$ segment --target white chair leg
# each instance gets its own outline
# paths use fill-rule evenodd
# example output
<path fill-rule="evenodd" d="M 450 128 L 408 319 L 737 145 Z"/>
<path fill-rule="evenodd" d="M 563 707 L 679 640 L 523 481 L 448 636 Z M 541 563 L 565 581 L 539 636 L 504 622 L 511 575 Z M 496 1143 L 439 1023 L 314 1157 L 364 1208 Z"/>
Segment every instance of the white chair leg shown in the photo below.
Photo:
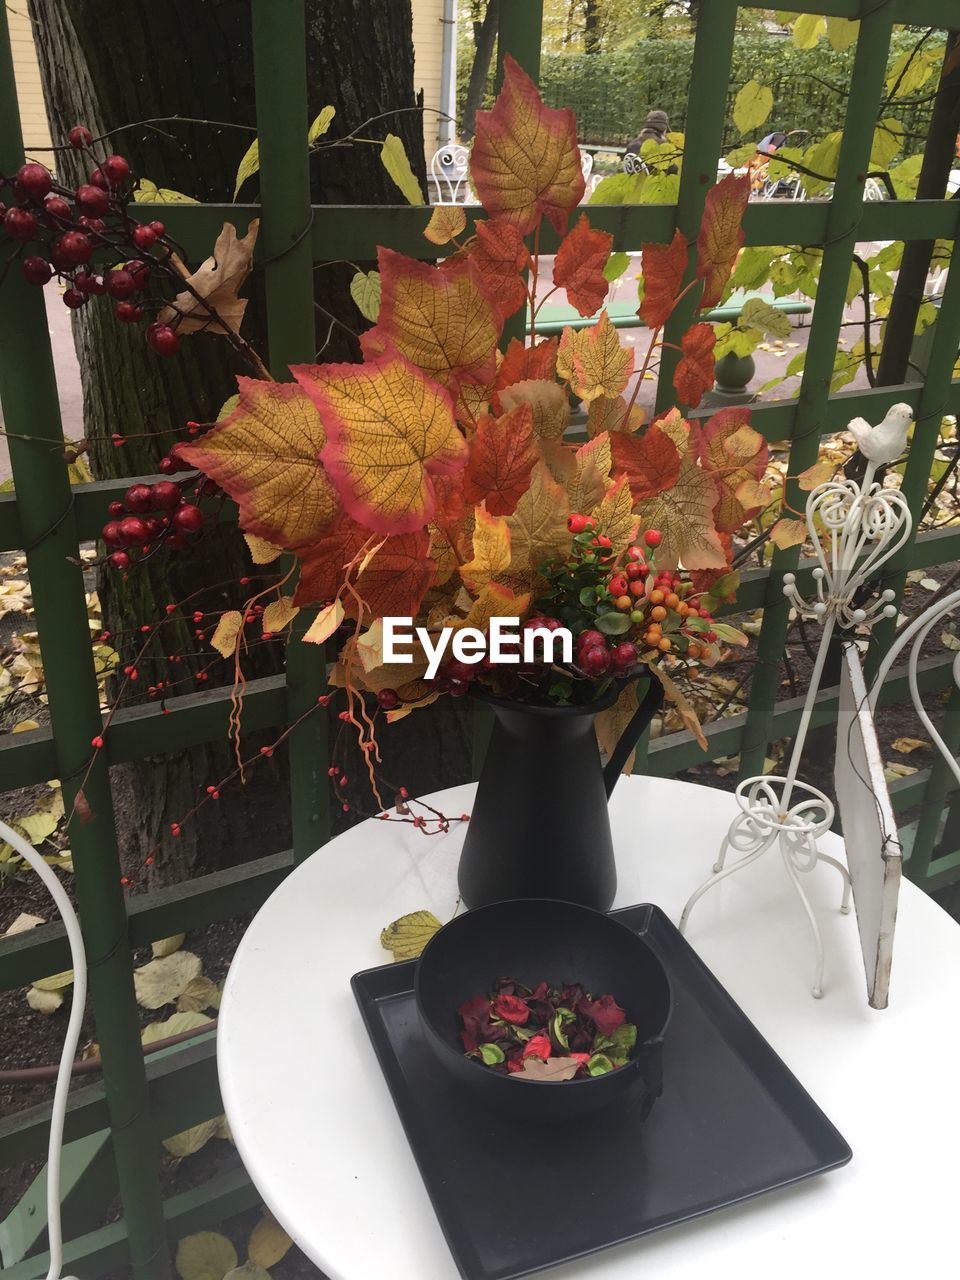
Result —
<path fill-rule="evenodd" d="M 819 861 L 830 864 L 840 872 L 843 883 L 843 894 L 840 910 L 842 914 L 849 914 L 851 907 L 851 900 L 852 884 L 848 870 L 841 862 L 829 855 L 823 853 L 818 850 L 817 856 Z"/>

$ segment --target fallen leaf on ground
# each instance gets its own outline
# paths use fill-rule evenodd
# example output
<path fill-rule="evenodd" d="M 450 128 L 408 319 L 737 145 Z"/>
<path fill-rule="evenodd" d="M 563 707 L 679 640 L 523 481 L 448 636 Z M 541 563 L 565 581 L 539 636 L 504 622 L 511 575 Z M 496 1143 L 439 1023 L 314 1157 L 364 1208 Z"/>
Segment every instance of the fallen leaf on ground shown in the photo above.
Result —
<path fill-rule="evenodd" d="M 921 748 L 930 748 L 932 744 L 928 741 L 909 737 L 899 737 L 892 741 L 890 745 L 892 749 L 900 753 L 907 754 Z"/>
<path fill-rule="evenodd" d="M 380 943 L 383 948 L 392 952 L 395 961 L 409 960 L 418 957 L 430 939 L 443 925 L 430 911 L 420 910 L 404 915 L 391 923 L 380 933 Z"/>
<path fill-rule="evenodd" d="M 136 998 L 143 1007 L 150 1009 L 158 1009 L 177 1000 L 196 977 L 200 976 L 202 965 L 200 957 L 190 952 L 178 951 L 172 954 L 149 962 L 134 972 Z"/>

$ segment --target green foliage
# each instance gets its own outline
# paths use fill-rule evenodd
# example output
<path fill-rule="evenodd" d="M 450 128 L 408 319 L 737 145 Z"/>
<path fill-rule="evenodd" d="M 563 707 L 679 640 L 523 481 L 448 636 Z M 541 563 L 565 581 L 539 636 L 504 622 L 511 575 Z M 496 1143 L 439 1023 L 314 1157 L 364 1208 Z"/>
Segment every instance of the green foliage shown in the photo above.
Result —
<path fill-rule="evenodd" d="M 646 38 L 631 44 L 604 45 L 601 55 L 549 50 L 559 48 L 547 41 L 541 65 L 541 84 L 547 105 L 572 107 L 577 115 L 579 135 L 582 141 L 625 145 L 635 137 L 647 112 L 655 107 L 666 111 L 673 128 L 685 128 L 694 42 L 684 38 Z M 772 109 L 763 122 L 771 130 L 807 130 L 809 144 L 842 127 L 855 50 L 851 39 L 858 24 L 845 20 L 812 17 L 818 35 L 812 48 L 798 48 L 792 40 L 772 35 L 737 35 L 728 94 L 728 116 L 723 145 L 725 151 L 741 143 L 741 134 L 734 121 L 734 108 L 738 95 L 751 81 L 772 91 Z M 918 56 L 921 67 L 907 76 L 894 95 L 894 114 L 909 134 L 924 134 L 930 103 L 913 104 L 916 93 L 907 91 L 904 84 L 926 83 L 943 58 L 943 39 L 939 35 L 926 43 Z M 891 87 L 897 80 L 893 70 L 916 43 L 916 33 L 900 30 L 894 34 L 888 78 Z M 472 46 L 468 41 L 459 64 L 459 100 L 462 108 L 471 62 Z M 905 143 L 908 153 L 920 146 L 913 138 Z M 492 71 L 488 89 L 492 99 Z"/>

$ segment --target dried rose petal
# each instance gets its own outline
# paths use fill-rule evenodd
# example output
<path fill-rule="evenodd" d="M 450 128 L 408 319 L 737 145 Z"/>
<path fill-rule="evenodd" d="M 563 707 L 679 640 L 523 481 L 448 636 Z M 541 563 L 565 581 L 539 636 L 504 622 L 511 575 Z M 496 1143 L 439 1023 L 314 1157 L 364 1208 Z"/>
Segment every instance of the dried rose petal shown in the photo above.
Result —
<path fill-rule="evenodd" d="M 539 1057 L 545 1061 L 551 1056 L 552 1046 L 548 1035 L 543 1033 L 534 1036 L 527 1042 L 522 1051 L 521 1058 L 525 1059 L 531 1056 Z"/>
<path fill-rule="evenodd" d="M 517 1025 L 522 1025 L 529 1020 L 530 1010 L 525 1000 L 516 995 L 500 994 L 493 1003 L 493 1008 L 496 1015 L 506 1022 Z"/>
<path fill-rule="evenodd" d="M 591 1020 L 602 1035 L 611 1035 L 621 1025 L 626 1021 L 626 1014 L 624 1009 L 618 1005 L 612 995 L 604 995 L 593 1001 L 585 998 L 580 1001 L 579 1011 L 583 1013 Z"/>

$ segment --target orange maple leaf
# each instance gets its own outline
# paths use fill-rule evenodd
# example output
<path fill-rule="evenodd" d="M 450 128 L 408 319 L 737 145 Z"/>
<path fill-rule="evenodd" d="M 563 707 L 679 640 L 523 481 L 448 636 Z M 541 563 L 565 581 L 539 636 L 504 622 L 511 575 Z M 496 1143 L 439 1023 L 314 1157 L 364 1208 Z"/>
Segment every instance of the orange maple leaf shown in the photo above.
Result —
<path fill-rule="evenodd" d="M 550 220 L 559 235 L 564 233 L 570 211 L 581 202 L 585 188 L 577 140 L 575 115 L 572 110 L 545 107 L 535 84 L 510 55 L 504 58 L 504 83 L 492 111 L 477 111 L 475 138 L 470 159 L 471 176 L 480 201 L 491 217 L 512 222 L 523 235 L 533 230 L 543 214 Z"/>
<path fill-rule="evenodd" d="M 603 499 L 609 480 L 612 457 L 610 440 L 606 434 L 601 434 L 579 447 L 574 455 L 575 465 L 573 473 L 566 484 L 571 512 L 590 513 Z"/>
<path fill-rule="evenodd" d="M 633 368 L 634 351 L 622 346 L 615 328 L 604 309 L 596 325 L 577 332 L 568 327 L 564 329 L 557 354 L 557 369 L 559 376 L 568 381 L 576 394 L 587 403 L 602 396 L 609 398 L 617 397 L 625 388 Z"/>
<path fill-rule="evenodd" d="M 365 364 L 293 365 L 290 370 L 321 412 L 328 438 L 320 456 L 348 513 L 377 533 L 405 533 L 420 527 L 431 520 L 437 503 L 431 475 L 460 470 L 467 460 L 467 445 L 455 424 L 450 395 L 399 353 L 393 352 Z"/>
<path fill-rule="evenodd" d="M 736 598 L 736 589 L 739 584 L 739 574 L 731 574 L 730 566 L 733 556 L 733 545 L 731 535 L 720 531 L 718 536 L 725 555 L 726 562 L 722 568 L 689 571 L 695 594 L 710 591 L 725 578 L 732 579 L 732 589 L 724 590 L 719 599 L 724 603 L 732 603 Z"/>
<path fill-rule="evenodd" d="M 680 468 L 680 453 L 674 441 L 655 423 L 650 425 L 642 436 L 618 432 L 610 437 L 613 459 L 612 470 L 614 475 L 625 474 L 635 503 L 649 498 L 676 484 Z"/>
<path fill-rule="evenodd" d="M 239 506 L 239 523 L 244 530 L 279 546 L 290 548 L 317 535 L 339 509 L 337 494 L 318 458 L 328 439 L 319 414 L 308 394 L 295 382 L 268 382 L 242 377 L 238 379 L 239 399 L 233 411 L 196 442 L 178 446 L 177 455 L 216 481 Z"/>
<path fill-rule="evenodd" d="M 689 255 L 686 238 L 678 228 L 669 244 L 644 243 L 641 247 L 641 253 L 644 290 L 639 313 L 645 324 L 652 329 L 662 327 L 672 312 L 675 300 L 680 290 Z"/>
<path fill-rule="evenodd" d="M 530 403 L 521 403 L 500 417 L 483 416 L 470 443 L 470 457 L 464 474 L 463 497 L 472 504 L 484 502 L 490 515 L 509 515 L 515 510 L 517 502 L 526 488 L 531 470 L 538 458 L 533 432 L 533 417 Z"/>
<path fill-rule="evenodd" d="M 603 273 L 613 245 L 613 235 L 591 228 L 586 215 L 581 215 L 574 227 L 561 242 L 556 255 L 553 277 L 555 284 L 566 290 L 568 300 L 582 316 L 592 316 L 602 306 L 610 286 Z"/>
<path fill-rule="evenodd" d="M 526 286 L 520 274 L 530 263 L 530 254 L 519 231 L 512 224 L 501 222 L 494 224 L 487 221 L 478 221 L 475 226 L 476 240 L 470 249 L 470 253 L 501 321 L 514 314 L 527 298 Z"/>
<path fill-rule="evenodd" d="M 732 534 L 757 514 L 761 508 L 745 506 L 743 500 L 745 482 L 760 480 L 765 472 L 769 456 L 767 441 L 750 424 L 750 410 L 744 407 L 738 406 L 720 410 L 702 425 L 694 429 L 693 444 L 702 465 L 712 476 L 718 488 L 718 498 L 715 510 L 715 523 L 719 532 Z"/>
<path fill-rule="evenodd" d="M 707 196 L 702 220 L 697 240 L 697 276 L 705 281 L 699 304 L 701 308 L 713 307 L 719 302 L 744 240 L 742 221 L 750 195 L 751 183 L 749 176 L 730 174 L 712 188 Z"/>
<path fill-rule="evenodd" d="M 518 338 L 511 339 L 494 380 L 493 405 L 496 412 L 503 412 L 498 393 L 504 388 L 524 380 L 550 380 L 555 376 L 558 340 L 555 336 L 543 340 L 528 348 Z"/>
<path fill-rule="evenodd" d="M 414 260 L 384 247 L 378 249 L 378 264 L 381 277 L 381 301 L 377 324 L 363 334 L 362 345 L 365 355 L 380 355 L 393 348 L 455 395 L 461 382 L 491 384 L 495 374 L 495 352 L 502 324 L 470 257 L 459 255 L 442 268 Z"/>
<path fill-rule="evenodd" d="M 681 402 L 692 408 L 698 406 L 704 393 L 713 386 L 715 361 L 714 354 L 716 335 L 712 325 L 705 323 L 691 325 L 683 335 L 681 340 L 682 356 L 674 372 L 674 387 Z"/>

